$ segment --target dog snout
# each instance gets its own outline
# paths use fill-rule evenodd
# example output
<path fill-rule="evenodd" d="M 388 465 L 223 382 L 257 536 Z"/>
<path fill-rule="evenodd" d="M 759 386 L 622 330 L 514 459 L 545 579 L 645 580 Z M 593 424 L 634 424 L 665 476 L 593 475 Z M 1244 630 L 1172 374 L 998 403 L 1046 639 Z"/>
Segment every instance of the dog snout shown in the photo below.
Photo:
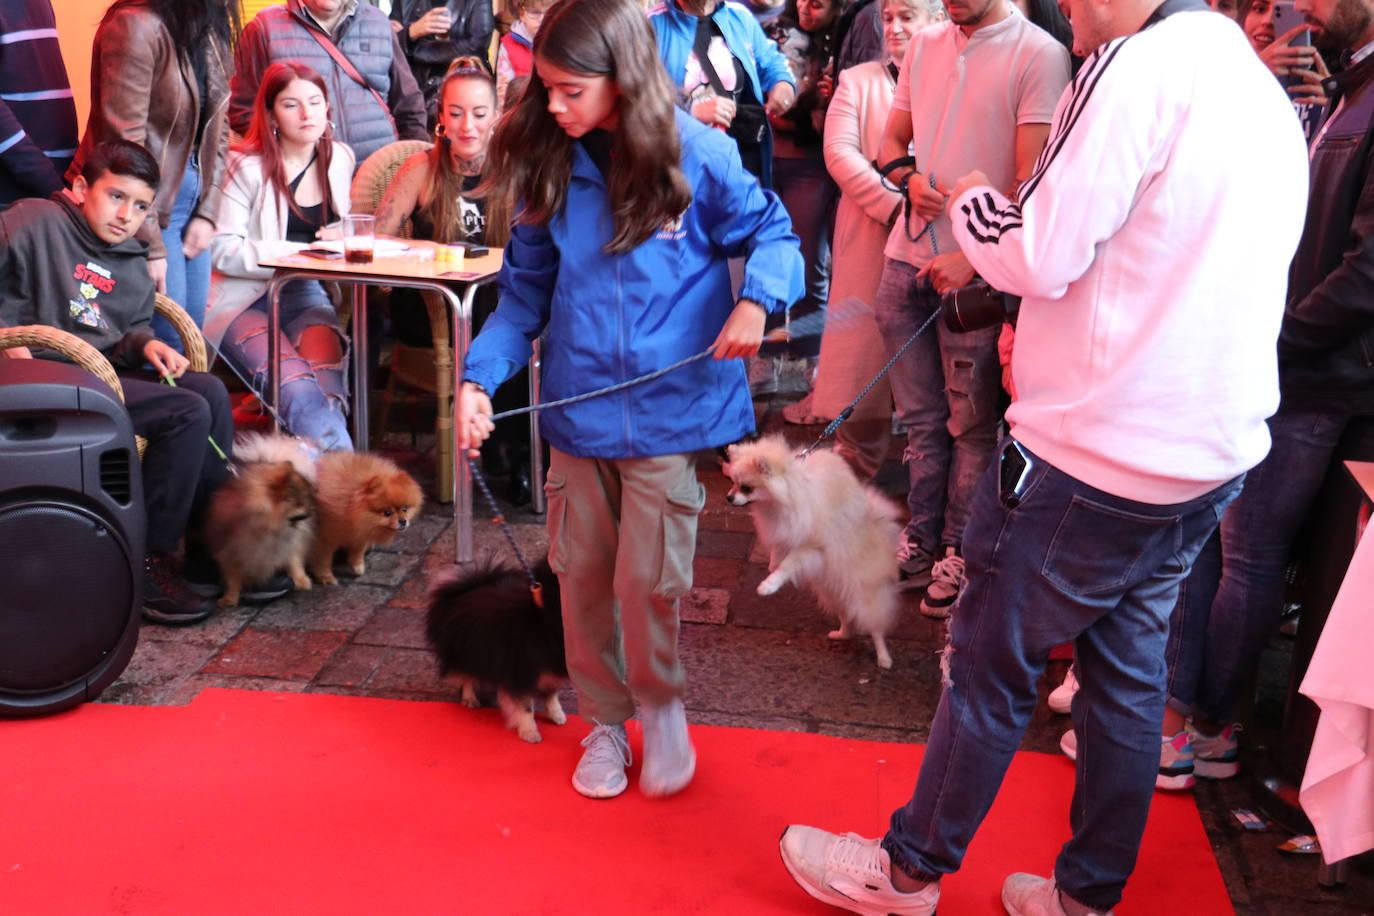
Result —
<path fill-rule="evenodd" d="M 408 519 L 403 516 L 399 516 L 397 524 L 397 530 L 404 530 L 408 527 L 409 523 Z"/>

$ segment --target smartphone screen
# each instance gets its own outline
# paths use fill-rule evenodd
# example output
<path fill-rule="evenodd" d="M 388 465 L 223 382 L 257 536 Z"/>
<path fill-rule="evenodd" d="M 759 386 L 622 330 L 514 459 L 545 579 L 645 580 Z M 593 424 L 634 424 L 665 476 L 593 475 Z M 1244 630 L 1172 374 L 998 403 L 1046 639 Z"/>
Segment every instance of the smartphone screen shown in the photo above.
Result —
<path fill-rule="evenodd" d="M 342 252 L 337 252 L 327 249 L 309 248 L 298 252 L 302 255 L 309 257 L 318 259 L 331 260 L 342 259 L 344 256 Z"/>
<path fill-rule="evenodd" d="M 1001 502 L 1008 508 L 1016 508 L 1025 489 L 1030 469 L 1029 458 L 1019 444 L 1012 439 L 1002 449 L 999 461 L 999 485 Z"/>

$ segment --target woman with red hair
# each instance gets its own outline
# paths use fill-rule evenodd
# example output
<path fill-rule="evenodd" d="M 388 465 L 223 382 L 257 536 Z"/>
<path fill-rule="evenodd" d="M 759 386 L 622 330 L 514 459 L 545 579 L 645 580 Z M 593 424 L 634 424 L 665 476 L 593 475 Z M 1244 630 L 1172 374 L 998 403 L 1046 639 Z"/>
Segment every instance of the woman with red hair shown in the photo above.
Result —
<path fill-rule="evenodd" d="M 313 69 L 296 63 L 278 62 L 267 69 L 258 91 L 252 122 L 242 142 L 232 147 L 212 251 L 213 275 L 204 332 L 208 342 L 260 392 L 266 378 L 268 351 L 268 284 L 274 272 L 258 263 L 309 248 L 322 228 L 348 213 L 355 158 L 348 146 L 333 140 L 325 81 Z M 346 345 L 333 304 L 318 281 L 297 280 L 283 289 L 280 302 L 281 414 L 291 433 L 316 441 L 324 450 L 352 447 L 344 415 L 347 408 Z"/>

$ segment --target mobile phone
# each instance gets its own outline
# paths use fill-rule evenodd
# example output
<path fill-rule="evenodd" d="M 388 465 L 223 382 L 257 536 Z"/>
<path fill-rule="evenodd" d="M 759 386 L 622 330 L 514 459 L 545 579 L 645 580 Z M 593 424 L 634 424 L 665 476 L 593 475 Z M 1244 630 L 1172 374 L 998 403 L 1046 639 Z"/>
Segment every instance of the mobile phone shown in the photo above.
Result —
<path fill-rule="evenodd" d="M 1029 455 L 1019 443 L 1011 438 L 1001 450 L 999 461 L 999 497 L 1004 506 L 1009 509 L 1014 509 L 1020 502 L 1027 486 L 1032 465 Z"/>
<path fill-rule="evenodd" d="M 457 242 L 456 244 L 464 248 L 466 256 L 477 257 L 486 255 L 490 252 L 490 248 L 486 246 L 469 242 Z"/>
<path fill-rule="evenodd" d="M 308 248 L 299 252 L 299 254 L 309 257 L 319 259 L 330 260 L 343 259 L 344 253 L 320 248 Z"/>
<path fill-rule="evenodd" d="M 1277 0 L 1273 6 L 1273 16 L 1275 39 L 1295 27 L 1305 25 L 1306 17 L 1295 9 L 1294 0 Z M 1305 28 L 1289 42 L 1290 46 L 1298 47 L 1311 45 L 1311 36 L 1310 29 Z"/>

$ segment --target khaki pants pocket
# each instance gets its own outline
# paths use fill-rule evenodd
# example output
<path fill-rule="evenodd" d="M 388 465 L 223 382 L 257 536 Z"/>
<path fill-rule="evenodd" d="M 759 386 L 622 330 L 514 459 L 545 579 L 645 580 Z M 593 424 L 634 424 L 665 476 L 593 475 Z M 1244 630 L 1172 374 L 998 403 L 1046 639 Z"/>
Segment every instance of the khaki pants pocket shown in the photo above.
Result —
<path fill-rule="evenodd" d="M 689 485 L 667 493 L 662 519 L 663 531 L 663 556 L 659 579 L 655 593 L 666 598 L 675 599 L 684 596 L 692 587 L 694 559 L 698 517 L 705 503 L 705 488 L 694 478 Z"/>
<path fill-rule="evenodd" d="M 562 475 L 551 470 L 547 474 L 544 486 L 547 507 L 546 522 L 549 538 L 548 562 L 553 573 L 560 575 L 568 573 L 569 535 L 567 521 L 567 479 Z"/>

